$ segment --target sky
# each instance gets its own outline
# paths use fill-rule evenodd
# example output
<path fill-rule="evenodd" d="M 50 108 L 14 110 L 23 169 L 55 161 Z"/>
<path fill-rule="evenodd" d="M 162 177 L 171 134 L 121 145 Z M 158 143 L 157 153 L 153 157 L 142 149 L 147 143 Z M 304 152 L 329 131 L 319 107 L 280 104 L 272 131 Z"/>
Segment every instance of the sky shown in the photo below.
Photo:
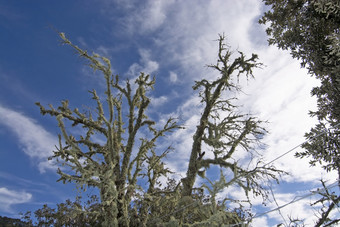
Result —
<path fill-rule="evenodd" d="M 58 141 L 57 136 L 60 132 L 55 119 L 41 115 L 35 102 L 57 106 L 63 100 L 69 100 L 71 106 L 85 109 L 90 99 L 88 90 L 95 89 L 99 91 L 104 90 L 105 82 L 99 73 L 94 73 L 71 48 L 63 45 L 55 30 L 63 32 L 73 43 L 86 50 L 97 53 L 111 59 L 113 74 L 119 74 L 122 79 L 134 79 L 141 71 L 156 77 L 155 90 L 151 93 L 152 101 L 148 114 L 160 123 L 168 116 L 177 116 L 186 129 L 175 132 L 165 140 L 176 148 L 166 159 L 168 167 L 175 171 L 178 179 L 184 177 L 192 143 L 192 136 L 202 111 L 197 94 L 192 88 L 195 80 L 216 78 L 218 74 L 206 66 L 216 62 L 218 47 L 218 34 L 225 34 L 227 42 L 233 52 L 242 51 L 248 56 L 257 53 L 264 67 L 254 70 L 255 79 L 239 81 L 243 91 L 238 94 L 238 102 L 243 112 L 252 114 L 269 123 L 265 125 L 269 132 L 262 140 L 268 146 L 262 151 L 265 162 L 269 162 L 305 141 L 303 135 L 317 122 L 308 116 L 308 110 L 316 110 L 316 99 L 310 96 L 311 89 L 319 84 L 317 80 L 309 76 L 296 59 L 292 59 L 289 53 L 268 45 L 264 26 L 256 23 L 266 9 L 261 0 L 195 0 L 144 0 L 41 1 L 12 1 L 0 0 L 0 216 L 19 217 L 18 213 L 41 208 L 43 204 L 53 205 L 74 197 L 78 193 L 74 185 L 57 182 L 56 166 L 47 160 Z M 307 194 L 312 190 L 321 187 L 320 179 L 327 180 L 328 185 L 336 181 L 336 174 L 324 172 L 319 166 L 309 168 L 308 159 L 296 159 L 294 153 L 303 149 L 298 147 L 273 163 L 278 168 L 291 173 L 283 177 L 280 185 L 273 184 L 275 199 L 271 198 L 265 207 L 259 198 L 253 198 L 253 212 L 259 214 L 269 211 Z M 288 221 L 290 217 L 303 219 L 309 225 L 315 221 L 315 211 L 309 205 L 314 197 L 310 196 L 281 209 L 253 219 L 253 226 L 271 226 Z M 235 198 L 244 197 L 235 186 L 220 193 L 219 197 L 228 196 Z M 195 184 L 199 185 L 205 181 L 199 178 Z"/>

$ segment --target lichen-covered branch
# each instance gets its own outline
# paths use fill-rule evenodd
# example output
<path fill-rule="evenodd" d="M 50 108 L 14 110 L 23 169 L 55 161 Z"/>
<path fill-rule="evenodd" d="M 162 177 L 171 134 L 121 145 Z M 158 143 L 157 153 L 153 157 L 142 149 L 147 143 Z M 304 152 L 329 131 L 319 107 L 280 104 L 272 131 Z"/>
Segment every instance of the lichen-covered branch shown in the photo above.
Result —
<path fill-rule="evenodd" d="M 41 103 L 36 103 L 40 108 L 41 113 L 56 117 L 61 133 L 59 137 L 59 145 L 51 158 L 62 164 L 58 171 L 61 182 L 73 182 L 81 186 L 85 191 L 87 187 L 95 187 L 99 189 L 104 226 L 129 226 L 128 208 L 135 190 L 139 187 L 137 178 L 141 176 L 141 171 L 153 172 L 150 183 L 152 188 L 156 179 L 167 171 L 165 167 L 150 161 L 155 155 L 155 143 L 157 139 L 174 130 L 180 128 L 174 119 L 169 119 L 161 130 L 157 130 L 152 126 L 156 123 L 148 118 L 145 113 L 150 102 L 147 94 L 153 87 L 155 79 L 150 80 L 150 76 L 141 73 L 135 82 L 137 88 L 133 90 L 128 80 L 123 87 L 119 82 L 119 76 L 112 76 L 111 64 L 108 59 L 97 54 L 89 54 L 69 41 L 63 33 L 59 33 L 63 43 L 72 47 L 80 56 L 88 61 L 90 67 L 101 72 L 106 80 L 106 89 L 104 93 L 106 102 L 102 102 L 95 89 L 89 92 L 96 104 L 96 110 L 89 113 L 81 113 L 76 107 L 74 110 L 70 109 L 68 101 L 63 101 L 59 107 L 55 109 L 51 104 L 47 110 Z M 65 125 L 66 121 L 73 127 L 81 126 L 83 132 L 79 135 L 72 135 Z M 150 135 L 149 139 L 137 138 L 137 133 L 141 130 Z M 122 112 L 128 110 L 127 128 L 124 128 L 124 118 Z M 134 144 L 139 139 L 143 140 L 138 150 Z M 97 141 L 95 136 L 104 137 L 105 143 Z"/>
<path fill-rule="evenodd" d="M 197 174 L 202 174 L 201 167 L 206 169 L 213 165 L 217 165 L 227 168 L 231 168 L 236 164 L 226 160 L 230 159 L 237 149 L 243 149 L 250 153 L 254 145 L 259 142 L 259 138 L 263 136 L 266 131 L 261 126 L 262 122 L 253 117 L 247 115 L 239 114 L 236 106 L 232 104 L 234 98 L 226 99 L 224 97 L 228 91 L 239 91 L 240 89 L 235 80 L 240 78 L 244 74 L 246 78 L 253 77 L 253 68 L 259 67 L 261 64 L 257 62 L 257 55 L 253 54 L 250 58 L 246 58 L 242 52 L 238 52 L 240 56 L 232 61 L 231 58 L 232 54 L 226 47 L 224 43 L 224 36 L 220 36 L 219 43 L 219 49 L 217 63 L 209 66 L 220 73 L 220 77 L 215 80 L 210 82 L 205 79 L 196 82 L 193 90 L 201 89 L 200 96 L 204 105 L 204 110 L 201 116 L 199 124 L 193 137 L 193 143 L 186 177 L 182 179 L 183 187 L 183 191 L 182 196 L 190 196 Z M 209 158 L 207 159 L 203 156 L 209 151 L 202 151 L 202 147 L 203 143 L 212 148 L 214 159 Z"/>

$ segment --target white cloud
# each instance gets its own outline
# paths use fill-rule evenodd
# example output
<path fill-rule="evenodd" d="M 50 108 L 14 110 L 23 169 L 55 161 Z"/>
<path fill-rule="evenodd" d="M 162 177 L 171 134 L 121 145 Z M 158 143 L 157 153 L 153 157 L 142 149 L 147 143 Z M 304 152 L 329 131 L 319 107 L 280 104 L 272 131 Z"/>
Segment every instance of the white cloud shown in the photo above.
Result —
<path fill-rule="evenodd" d="M 176 83 L 178 79 L 178 76 L 175 72 L 171 71 L 170 70 L 169 77 L 171 83 Z"/>
<path fill-rule="evenodd" d="M 304 196 L 309 194 L 309 192 L 303 194 L 298 192 L 293 194 L 291 193 L 275 193 L 275 197 L 277 204 L 273 202 L 268 205 L 265 212 L 273 211 L 265 215 L 266 217 L 277 221 L 276 224 L 282 223 L 289 224 L 291 218 L 292 220 L 297 219 L 303 222 L 306 226 L 312 226 L 316 219 L 315 212 L 315 208 L 310 207 L 310 203 L 313 201 L 311 197 L 301 199 L 299 196 Z M 278 207 L 285 206 L 280 209 L 280 213 L 277 209 Z M 260 211 L 258 215 L 262 213 Z"/>
<path fill-rule="evenodd" d="M 165 96 L 161 96 L 159 97 L 151 97 L 151 105 L 154 107 L 158 107 L 164 104 L 168 101 L 168 98 Z"/>
<path fill-rule="evenodd" d="M 259 226 L 266 227 L 264 226 L 269 226 L 268 223 L 267 218 L 265 217 L 261 217 L 256 219 L 255 219 L 252 221 L 251 226 L 255 226 L 253 227 Z"/>
<path fill-rule="evenodd" d="M 163 25 L 160 34 L 157 38 L 158 43 L 164 54 L 164 60 L 174 61 L 182 66 L 186 76 L 195 78 L 203 76 L 201 70 L 204 65 L 214 63 L 217 55 L 217 43 L 212 40 L 217 40 L 217 34 L 226 32 L 227 42 L 234 48 L 240 47 L 242 51 L 249 46 L 248 34 L 248 30 L 254 17 L 259 13 L 259 3 L 255 1 L 212 1 L 208 2 L 204 1 L 193 3 L 189 1 L 176 2 L 176 10 L 169 15 L 168 19 Z M 173 11 L 173 8 L 168 9 Z"/>
<path fill-rule="evenodd" d="M 138 22 L 140 22 L 142 26 L 142 30 L 146 32 L 154 30 L 158 28 L 162 25 L 166 18 L 166 16 L 164 10 L 172 1 L 167 1 L 155 0 L 153 1 L 149 1 L 146 5 L 144 9 L 141 14 L 140 21 Z"/>
<path fill-rule="evenodd" d="M 156 61 L 152 60 L 151 61 L 151 56 L 150 51 L 149 51 L 145 49 L 139 49 L 140 59 L 140 63 L 134 63 L 130 66 L 127 74 L 130 76 L 134 77 L 134 78 L 139 76 L 140 72 L 143 72 L 147 74 L 151 74 L 158 70 L 159 66 L 159 65 Z"/>
<path fill-rule="evenodd" d="M 100 44 L 97 48 L 96 52 L 100 55 L 104 57 L 109 57 L 110 55 L 110 53 L 111 49 L 103 46 L 101 45 Z"/>
<path fill-rule="evenodd" d="M 264 142 L 268 145 L 265 155 L 266 161 L 270 161 L 305 141 L 303 135 L 316 123 L 316 119 L 312 119 L 308 114 L 309 110 L 316 110 L 316 100 L 310 96 L 311 89 L 319 84 L 319 81 L 309 76 L 305 70 L 300 68 L 300 64 L 291 58 L 289 54 L 278 50 L 273 47 L 270 47 L 259 52 L 262 61 L 267 66 L 255 72 L 255 79 L 248 82 L 243 82 L 243 90 L 247 94 L 240 97 L 239 102 L 244 105 L 244 109 L 256 114 L 260 119 L 270 121 L 266 126 L 270 133 L 264 138 Z M 327 174 L 319 167 L 310 168 L 308 159 L 298 159 L 294 157 L 295 152 L 302 151 L 300 147 L 293 151 L 273 163 L 278 167 L 292 174 L 284 179 L 288 181 L 309 182 L 319 181 L 321 177 L 328 179 L 336 179 L 335 174 Z"/>
<path fill-rule="evenodd" d="M 84 38 L 85 37 L 77 37 L 77 41 L 80 43 L 80 47 L 83 48 L 88 48 L 88 45 Z"/>
<path fill-rule="evenodd" d="M 20 191 L 10 190 L 4 187 L 1 187 L 0 190 L 0 211 L 2 212 L 9 213 L 13 213 L 11 206 L 17 204 L 25 203 L 29 202 L 32 198 L 32 194 L 28 193 L 24 191 Z"/>
<path fill-rule="evenodd" d="M 144 34 L 149 37 L 154 43 L 154 47 L 150 51 L 153 56 L 157 56 L 160 62 L 164 64 L 173 63 L 179 65 L 183 76 L 184 81 L 192 81 L 197 78 L 203 76 L 202 70 L 206 64 L 210 64 L 216 60 L 217 43 L 212 40 L 217 40 L 217 34 L 226 32 L 228 43 L 235 48 L 239 47 L 243 50 L 251 46 L 251 40 L 249 40 L 249 30 L 255 17 L 259 15 L 260 11 L 261 2 L 241 0 L 236 2 L 231 0 L 227 1 L 223 0 L 208 1 L 158 1 L 150 0 L 140 4 L 130 4 L 131 1 L 126 4 L 130 6 L 122 8 L 126 11 L 124 20 L 124 26 L 127 27 L 132 37 L 136 35 Z"/>
<path fill-rule="evenodd" d="M 20 20 L 25 19 L 25 16 L 21 13 L 16 10 L 13 9 L 13 7 L 9 7 L 8 5 L 1 3 L 0 6 L 0 15 L 2 18 L 2 20 L 6 21 L 15 22 Z"/>
<path fill-rule="evenodd" d="M 48 169 L 55 169 L 51 161 L 48 161 L 47 158 L 52 155 L 52 151 L 56 148 L 54 147 L 58 142 L 55 137 L 32 119 L 28 117 L 23 114 L 2 106 L 0 104 L 0 124 L 6 127 L 15 134 L 23 151 L 35 162 L 37 162 L 40 172 L 44 172 Z"/>
<path fill-rule="evenodd" d="M 123 24 L 127 28 L 127 32 L 133 33 L 135 32 L 142 33 L 149 33 L 154 31 L 162 26 L 167 19 L 168 9 L 175 1 L 171 0 L 166 1 L 156 0 L 151 1 L 147 1 L 140 4 L 136 2 L 134 3 L 127 1 L 129 3 L 121 2 L 125 10 L 130 10 L 128 11 L 132 14 L 122 19 Z M 127 7 L 125 6 L 127 3 Z"/>

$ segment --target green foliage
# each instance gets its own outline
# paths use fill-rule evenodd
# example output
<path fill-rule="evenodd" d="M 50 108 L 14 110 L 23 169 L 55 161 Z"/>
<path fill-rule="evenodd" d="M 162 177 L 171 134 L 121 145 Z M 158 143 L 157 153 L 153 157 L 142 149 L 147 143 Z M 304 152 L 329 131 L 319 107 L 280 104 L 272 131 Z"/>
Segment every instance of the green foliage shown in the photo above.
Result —
<path fill-rule="evenodd" d="M 22 221 L 19 219 L 4 217 L 0 216 L 0 226 L 3 227 L 20 227 L 29 226 L 29 222 L 26 222 Z"/>
<path fill-rule="evenodd" d="M 88 201 L 83 205 L 81 201 L 81 197 L 77 197 L 74 202 L 67 200 L 63 203 L 57 204 L 57 208 L 52 208 L 45 204 L 42 208 L 35 211 L 34 215 L 36 219 L 36 222 L 32 222 L 32 216 L 31 212 L 27 212 L 24 216 L 23 219 L 28 221 L 30 224 L 30 226 L 102 226 L 104 218 L 100 212 L 100 208 L 101 204 L 98 202 L 98 198 L 95 196 L 91 196 Z"/>
<path fill-rule="evenodd" d="M 323 1 L 311 0 L 312 1 L 302 0 L 293 1 L 285 0 L 264 0 L 265 4 L 272 7 L 271 11 L 266 12 L 260 21 L 261 24 L 269 23 L 267 30 L 269 37 L 269 44 L 275 44 L 281 49 L 289 49 L 293 57 L 301 60 L 302 66 L 306 66 L 311 72 L 317 76 L 327 75 L 330 73 L 329 69 L 335 66 L 338 61 L 340 56 L 338 51 L 339 43 L 339 20 L 340 16 L 339 11 L 339 3 L 335 0 L 327 0 Z"/>

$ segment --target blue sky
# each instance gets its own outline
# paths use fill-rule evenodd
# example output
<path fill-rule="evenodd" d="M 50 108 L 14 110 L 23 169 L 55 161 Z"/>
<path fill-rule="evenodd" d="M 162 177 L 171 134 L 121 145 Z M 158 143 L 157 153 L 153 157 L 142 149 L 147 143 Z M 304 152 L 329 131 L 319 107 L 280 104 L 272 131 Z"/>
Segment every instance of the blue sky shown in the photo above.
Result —
<path fill-rule="evenodd" d="M 218 34 L 224 33 L 232 50 L 240 50 L 249 56 L 256 52 L 265 67 L 255 70 L 255 80 L 241 81 L 244 93 L 240 93 L 239 102 L 244 112 L 256 114 L 259 118 L 270 121 L 267 127 L 270 133 L 263 140 L 268 146 L 263 152 L 265 160 L 269 161 L 304 141 L 303 134 L 315 123 L 315 119 L 309 118 L 308 111 L 316 108 L 315 99 L 310 97 L 310 89 L 319 82 L 305 74 L 306 70 L 300 68 L 299 63 L 291 58 L 288 52 L 281 51 L 274 47 L 267 47 L 265 28 L 256 23 L 265 7 L 260 0 L 227 0 L 199 1 L 153 0 L 139 1 L 135 0 L 51 1 L 10 1 L 0 0 L 0 215 L 4 216 L 17 217 L 19 212 L 38 209 L 44 204 L 56 204 L 74 196 L 77 192 L 73 185 L 65 185 L 56 182 L 55 167 L 46 160 L 57 143 L 58 126 L 55 119 L 40 115 L 38 107 L 33 104 L 38 101 L 44 105 L 52 104 L 56 107 L 61 100 L 68 99 L 72 107 L 86 108 L 90 97 L 87 91 L 94 88 L 99 91 L 103 88 L 103 81 L 99 74 L 92 72 L 71 48 L 62 45 L 55 29 L 64 32 L 71 41 L 84 49 L 98 53 L 109 58 L 112 64 L 114 74 L 119 74 L 122 79 L 133 79 L 142 71 L 156 76 L 156 86 L 152 96 L 153 100 L 149 114 L 156 120 L 160 122 L 170 115 L 179 117 L 187 129 L 176 132 L 167 140 L 174 145 L 176 151 L 167 158 L 167 165 L 177 172 L 177 177 L 184 176 L 192 139 L 192 134 L 199 118 L 200 109 L 198 96 L 191 88 L 195 80 L 218 76 L 205 65 L 214 63 L 216 59 Z M 309 168 L 308 160 L 294 159 L 293 152 L 274 162 L 276 166 L 291 173 L 283 179 L 283 183 L 274 189 L 278 203 L 282 205 L 290 201 L 297 195 L 308 193 L 309 190 L 320 186 L 319 179 L 327 179 L 331 184 L 336 178 L 336 174 L 325 174 L 319 167 Z M 313 211 L 308 205 L 310 198 L 282 209 L 283 216 L 298 214 L 308 222 L 313 222 Z M 255 220 L 254 226 L 264 226 L 285 221 L 278 214 L 274 212 Z M 261 207 L 261 200 L 254 199 L 254 212 L 276 208 L 275 203 L 269 203 L 266 208 Z M 238 188 L 231 188 L 220 194 L 241 198 Z M 242 159 L 242 152 L 236 158 Z M 197 184 L 203 183 L 198 179 Z"/>

